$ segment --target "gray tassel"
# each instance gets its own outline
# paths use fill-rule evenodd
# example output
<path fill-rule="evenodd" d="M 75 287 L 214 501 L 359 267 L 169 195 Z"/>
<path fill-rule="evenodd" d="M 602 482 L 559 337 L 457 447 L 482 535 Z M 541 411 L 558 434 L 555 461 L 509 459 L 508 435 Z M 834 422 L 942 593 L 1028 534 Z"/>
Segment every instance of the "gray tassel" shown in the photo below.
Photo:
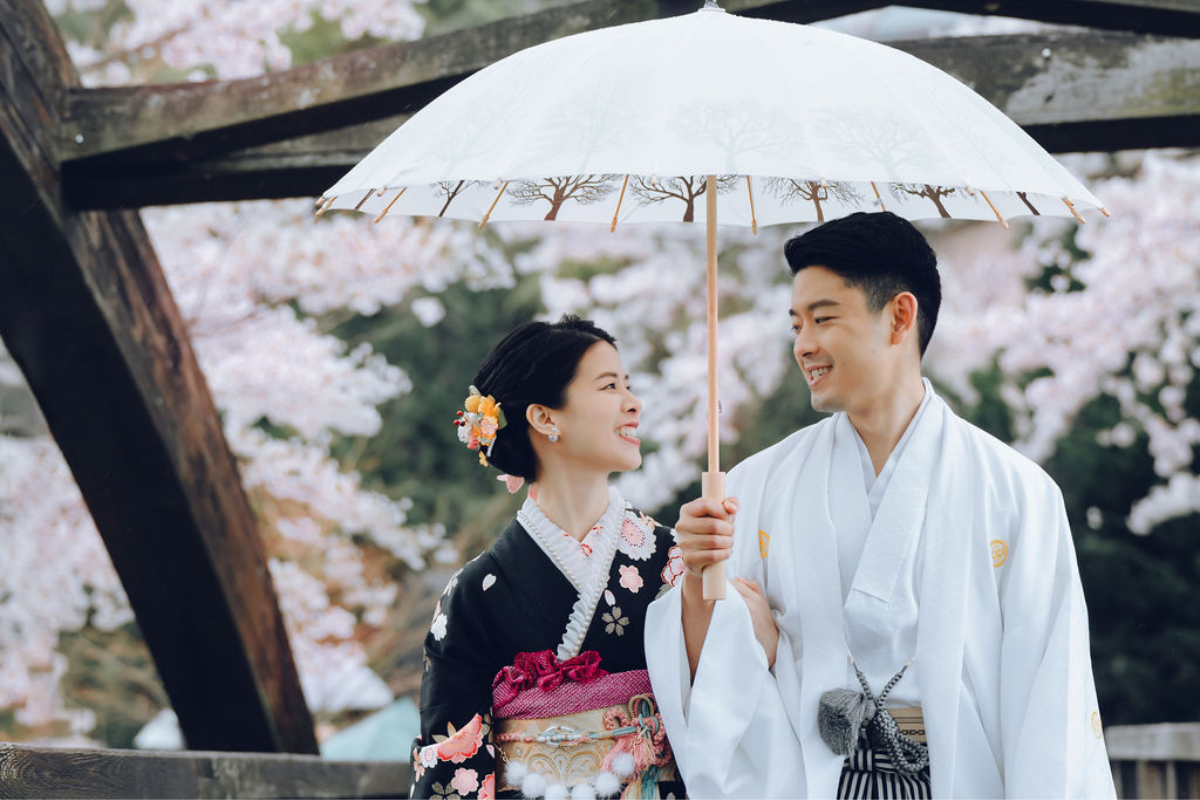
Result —
<path fill-rule="evenodd" d="M 929 766 L 928 745 L 912 739 L 900 732 L 898 725 L 883 704 L 887 696 L 905 673 L 911 661 L 902 668 L 888 683 L 877 700 L 872 693 L 865 677 L 851 656 L 850 660 L 862 689 L 862 693 L 840 688 L 824 692 L 819 699 L 818 714 L 818 728 L 822 739 L 835 754 L 850 756 L 858 749 L 865 725 L 871 732 L 873 742 L 887 750 L 897 770 L 905 774 L 917 774 Z"/>
<path fill-rule="evenodd" d="M 822 739 L 832 751 L 840 755 L 851 755 L 857 750 L 860 740 L 860 734 L 864 724 L 869 723 L 875 715 L 876 709 L 875 702 L 864 692 L 856 692 L 846 689 L 834 689 L 823 693 L 820 697 L 818 711 L 818 728 Z"/>

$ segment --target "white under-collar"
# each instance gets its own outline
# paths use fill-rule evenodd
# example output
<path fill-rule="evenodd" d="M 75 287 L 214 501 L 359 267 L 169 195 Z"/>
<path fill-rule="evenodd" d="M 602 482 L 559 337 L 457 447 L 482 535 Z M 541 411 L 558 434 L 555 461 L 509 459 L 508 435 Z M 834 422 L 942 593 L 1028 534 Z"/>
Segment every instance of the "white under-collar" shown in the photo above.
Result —
<path fill-rule="evenodd" d="M 518 521 L 579 593 L 578 598 L 558 653 L 560 659 L 572 657 L 577 654 L 599 599 L 608 582 L 612 561 L 619 542 L 621 526 L 624 520 L 625 504 L 615 487 L 609 487 L 609 505 L 600 518 L 580 543 L 550 520 L 531 498 L 527 497 L 517 515 Z"/>
<path fill-rule="evenodd" d="M 932 385 L 928 379 L 923 377 L 924 394 L 921 402 L 897 444 L 889 455 L 880 473 L 876 476 L 870 454 L 857 429 L 850 425 L 858 451 L 862 468 L 864 484 L 868 499 L 872 521 L 875 516 L 891 478 L 907 444 L 934 395 Z"/>

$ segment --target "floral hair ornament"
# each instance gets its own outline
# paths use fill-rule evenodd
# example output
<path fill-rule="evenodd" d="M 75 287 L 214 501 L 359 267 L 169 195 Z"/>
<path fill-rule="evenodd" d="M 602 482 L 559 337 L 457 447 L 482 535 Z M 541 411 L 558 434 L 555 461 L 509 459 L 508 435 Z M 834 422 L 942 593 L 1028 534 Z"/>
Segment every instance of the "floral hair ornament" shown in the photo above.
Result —
<path fill-rule="evenodd" d="M 480 465 L 488 466 L 487 456 L 491 455 L 497 432 L 507 424 L 501 406 L 491 395 L 483 396 L 473 384 L 469 389 L 470 393 L 464 402 L 464 410 L 458 411 L 454 423 L 458 430 L 458 438 L 472 450 L 479 450 Z"/>

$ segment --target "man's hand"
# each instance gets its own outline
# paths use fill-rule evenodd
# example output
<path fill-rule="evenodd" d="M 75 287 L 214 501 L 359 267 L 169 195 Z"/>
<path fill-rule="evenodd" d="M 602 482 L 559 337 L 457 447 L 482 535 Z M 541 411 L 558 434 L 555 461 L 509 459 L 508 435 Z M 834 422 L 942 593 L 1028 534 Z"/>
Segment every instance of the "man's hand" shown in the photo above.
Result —
<path fill-rule="evenodd" d="M 738 506 L 737 499 L 730 497 L 721 502 L 705 498 L 696 499 L 684 505 L 681 509 L 679 521 L 676 526 L 677 541 L 691 581 L 685 579 L 684 592 L 688 592 L 690 582 L 692 591 L 698 590 L 700 571 L 703 567 L 726 560 L 731 556 L 733 542 L 734 520 Z"/>
<path fill-rule="evenodd" d="M 733 580 L 734 586 L 743 598 L 750 612 L 755 635 L 766 654 L 769 668 L 773 668 L 776 658 L 779 632 L 764 594 L 758 583 L 738 577 Z"/>
<path fill-rule="evenodd" d="M 690 670 L 694 678 L 711 618 L 714 601 L 704 601 L 700 570 L 706 566 L 727 560 L 732 553 L 734 520 L 738 505 L 736 498 L 727 498 L 722 502 L 701 498 L 688 503 L 681 508 L 680 520 L 676 526 L 677 540 L 685 566 L 682 589 L 682 623 Z"/>

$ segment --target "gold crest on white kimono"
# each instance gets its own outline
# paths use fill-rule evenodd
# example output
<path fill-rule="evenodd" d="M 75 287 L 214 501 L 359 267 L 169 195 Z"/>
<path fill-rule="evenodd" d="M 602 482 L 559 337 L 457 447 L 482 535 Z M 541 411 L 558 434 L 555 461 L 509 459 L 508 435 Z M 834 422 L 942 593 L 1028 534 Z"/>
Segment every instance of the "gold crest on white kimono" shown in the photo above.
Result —
<path fill-rule="evenodd" d="M 747 459 L 729 474 L 727 493 L 740 501 L 729 573 L 761 583 L 781 633 L 773 671 L 753 635 L 748 609 L 735 590 L 716 605 L 695 678 L 691 686 L 682 632 L 680 584 L 650 607 L 645 633 L 649 670 L 669 738 L 690 794 L 706 797 L 835 797 L 844 760 L 821 741 L 817 727 L 818 698 L 829 689 L 858 687 L 848 658 L 852 654 L 874 688 L 880 688 L 911 658 L 913 665 L 888 698 L 897 705 L 923 707 L 934 797 L 1114 797 L 1115 793 L 1102 736 L 1090 659 L 1086 610 L 1061 493 L 1040 467 L 952 413 L 925 382 L 927 401 L 910 427 L 872 520 L 855 432 L 844 414 L 836 414 Z M 842 577 L 839 543 L 859 539 L 863 545 L 848 587 Z"/>

